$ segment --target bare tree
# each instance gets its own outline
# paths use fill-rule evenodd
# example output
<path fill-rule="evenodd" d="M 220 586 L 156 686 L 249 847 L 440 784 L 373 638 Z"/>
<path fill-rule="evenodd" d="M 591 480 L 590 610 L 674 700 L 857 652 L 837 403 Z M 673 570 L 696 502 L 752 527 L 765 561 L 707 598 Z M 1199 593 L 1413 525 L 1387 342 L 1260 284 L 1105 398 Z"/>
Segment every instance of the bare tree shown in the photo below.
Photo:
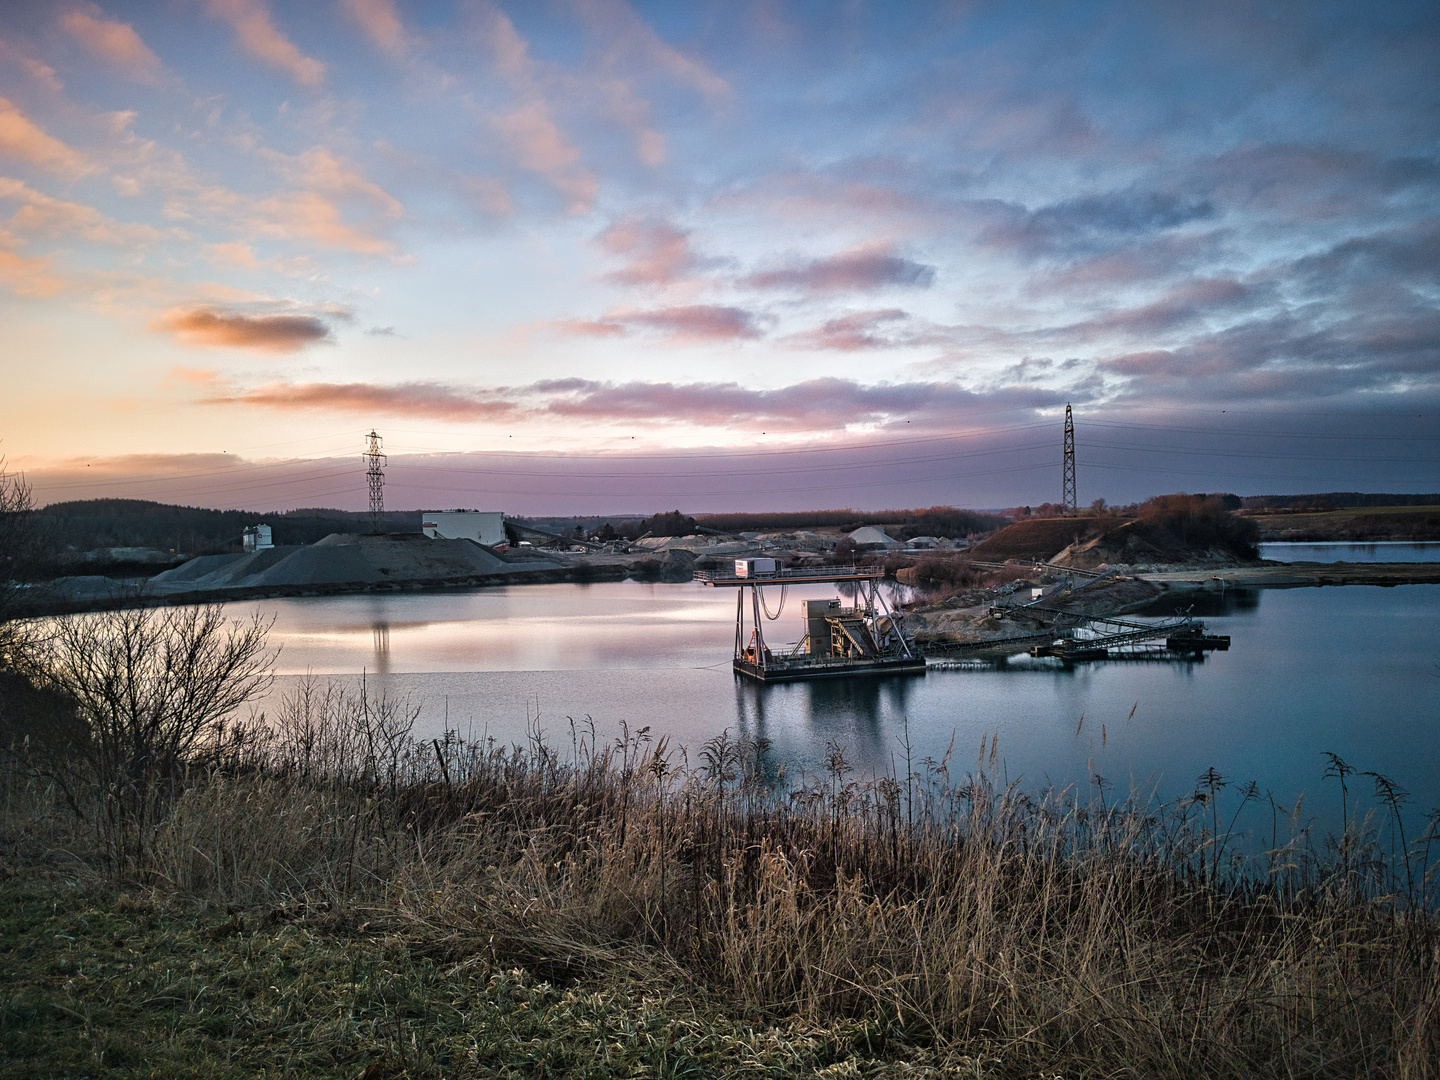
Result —
<path fill-rule="evenodd" d="M 126 854 L 142 841 L 188 769 L 214 747 L 227 717 L 272 685 L 274 655 L 265 644 L 270 624 L 257 614 L 248 620 L 226 618 L 220 605 L 162 609 L 131 609 L 59 619 L 50 633 L 41 664 L 46 684 L 75 703 L 84 735 L 69 748 L 69 761 L 49 763 L 77 789 L 90 789 L 100 798 L 98 820 L 115 854 Z"/>

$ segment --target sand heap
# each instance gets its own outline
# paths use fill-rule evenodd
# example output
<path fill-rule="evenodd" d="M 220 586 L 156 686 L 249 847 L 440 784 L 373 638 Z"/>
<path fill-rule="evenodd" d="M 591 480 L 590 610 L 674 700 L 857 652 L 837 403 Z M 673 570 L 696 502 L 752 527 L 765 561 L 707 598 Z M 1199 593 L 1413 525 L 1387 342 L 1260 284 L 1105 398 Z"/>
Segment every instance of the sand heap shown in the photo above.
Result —
<path fill-rule="evenodd" d="M 434 583 L 530 571 L 564 569 L 564 564 L 542 556 L 502 554 L 467 539 L 430 539 L 420 534 L 364 535 L 336 533 L 308 546 L 279 547 L 251 553 L 202 556 L 150 579 L 146 590 L 157 595 L 236 589 L 302 588 L 307 586 L 366 585 L 385 583 Z"/>

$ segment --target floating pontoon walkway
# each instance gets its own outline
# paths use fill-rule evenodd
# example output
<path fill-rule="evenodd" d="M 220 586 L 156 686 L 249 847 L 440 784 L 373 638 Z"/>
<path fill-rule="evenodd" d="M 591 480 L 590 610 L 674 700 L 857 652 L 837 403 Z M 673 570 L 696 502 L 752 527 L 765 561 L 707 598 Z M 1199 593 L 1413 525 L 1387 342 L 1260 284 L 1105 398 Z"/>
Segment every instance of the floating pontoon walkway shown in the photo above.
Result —
<path fill-rule="evenodd" d="M 801 584 L 816 584 L 876 581 L 885 577 L 886 573 L 884 566 L 839 566 L 841 567 L 786 568 L 744 576 L 731 571 L 696 571 L 693 576 L 695 581 L 707 586 L 734 587 Z"/>

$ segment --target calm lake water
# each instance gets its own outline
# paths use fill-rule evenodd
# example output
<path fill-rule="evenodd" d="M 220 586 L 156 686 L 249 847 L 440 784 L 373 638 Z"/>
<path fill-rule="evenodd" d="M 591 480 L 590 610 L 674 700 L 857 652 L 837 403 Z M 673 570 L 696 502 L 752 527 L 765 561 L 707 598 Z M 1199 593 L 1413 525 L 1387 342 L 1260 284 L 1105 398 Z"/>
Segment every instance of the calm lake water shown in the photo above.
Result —
<path fill-rule="evenodd" d="M 1283 562 L 1349 563 L 1362 562 L 1421 562 L 1440 561 L 1440 542 L 1381 542 L 1362 544 L 1343 542 L 1303 543 L 1278 542 L 1259 545 L 1261 558 Z"/>
<path fill-rule="evenodd" d="M 864 678 L 770 686 L 741 682 L 730 671 L 736 593 L 689 584 L 619 583 L 506 587 L 458 593 L 372 595 L 267 601 L 261 609 L 276 616 L 271 642 L 281 646 L 281 689 L 306 673 L 366 678 L 421 708 L 417 734 L 438 735 L 447 727 L 512 743 L 524 740 L 528 718 L 537 717 L 550 742 L 568 749 L 571 719 L 592 718 L 603 738 L 645 726 L 692 751 L 719 732 L 769 739 L 790 770 L 820 771 L 828 742 L 837 743 L 860 772 L 905 771 L 902 741 L 907 724 L 915 761 L 942 758 L 953 741 L 952 776 L 973 768 L 984 739 L 997 733 L 1004 773 L 1028 788 L 1089 782 L 1097 774 L 1123 792 L 1134 784 L 1170 797 L 1187 793 L 1209 766 L 1237 782 L 1253 780 L 1287 804 L 1303 792 L 1317 815 L 1339 817 L 1338 789 L 1322 778 L 1329 750 L 1359 768 L 1383 772 L 1412 793 L 1417 815 L 1440 802 L 1440 585 L 1252 590 L 1183 594 L 1213 632 L 1232 636 L 1232 649 L 1198 662 L 1108 662 L 1063 669 L 1053 661 L 1014 660 L 1005 670 L 934 672 L 918 677 Z M 834 595 L 833 586 L 796 587 L 770 635 L 772 643 L 801 637 L 800 599 Z M 1149 614 L 1170 615 L 1183 598 L 1172 594 Z M 1351 783 L 1368 798 L 1368 779 Z"/>

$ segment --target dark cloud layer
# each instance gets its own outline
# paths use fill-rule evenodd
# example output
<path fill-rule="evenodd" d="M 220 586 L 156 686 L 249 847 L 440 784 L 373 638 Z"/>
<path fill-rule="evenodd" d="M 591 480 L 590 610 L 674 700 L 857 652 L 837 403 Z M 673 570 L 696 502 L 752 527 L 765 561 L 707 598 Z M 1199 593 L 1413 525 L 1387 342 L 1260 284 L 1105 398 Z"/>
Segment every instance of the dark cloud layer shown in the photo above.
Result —
<path fill-rule="evenodd" d="M 935 268 L 904 258 L 887 247 L 865 247 L 824 258 L 795 263 L 775 269 L 753 273 L 739 280 L 742 286 L 755 289 L 789 289 L 809 292 L 871 291 L 889 286 L 929 288 L 935 280 Z"/>
<path fill-rule="evenodd" d="M 244 348 L 273 352 L 291 352 L 327 340 L 332 332 L 329 324 L 318 316 L 281 314 L 257 315 L 204 306 L 172 309 L 160 317 L 159 325 L 185 343 L 211 347 Z"/>
<path fill-rule="evenodd" d="M 995 216 L 1001 218 L 981 228 L 978 239 L 984 246 L 1020 252 L 1027 255 L 1068 254 L 1112 249 L 1118 244 L 1126 244 L 1136 237 L 1163 232 L 1211 219 L 1216 216 L 1216 208 L 1210 200 L 1150 191 L 1131 190 L 1082 196 L 1028 211 L 1012 207 Z"/>
<path fill-rule="evenodd" d="M 635 329 L 659 332 L 668 339 L 676 343 L 712 342 L 758 338 L 764 334 L 754 313 L 738 307 L 719 305 L 684 305 L 645 310 L 635 310 L 615 312 L 596 320 L 574 319 L 564 320 L 554 325 L 564 333 L 601 338 L 623 336 Z"/>
<path fill-rule="evenodd" d="M 373 415 L 465 422 L 520 423 L 545 417 L 612 425 L 632 422 L 745 430 L 763 429 L 829 432 L 856 425 L 873 426 L 927 420 L 938 415 L 952 417 L 986 407 L 1035 408 L 1053 405 L 1062 399 L 1056 392 L 1026 388 L 1003 388 L 979 393 L 948 381 L 865 384 L 838 378 L 814 379 L 774 389 L 751 389 L 736 383 L 608 382 L 574 378 L 542 381 L 519 387 L 470 388 L 436 383 L 271 383 L 256 388 L 208 395 L 203 400 L 209 404 L 241 405 L 283 411 L 335 410 Z"/>

